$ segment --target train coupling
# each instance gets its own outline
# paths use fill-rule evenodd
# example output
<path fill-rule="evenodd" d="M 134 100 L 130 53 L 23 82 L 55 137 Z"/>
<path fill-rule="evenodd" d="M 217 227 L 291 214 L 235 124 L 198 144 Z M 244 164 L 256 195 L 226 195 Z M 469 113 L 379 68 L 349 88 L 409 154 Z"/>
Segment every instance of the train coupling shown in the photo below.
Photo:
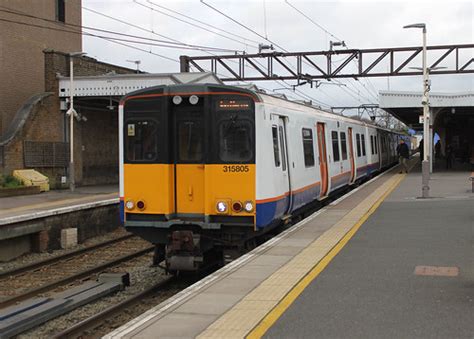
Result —
<path fill-rule="evenodd" d="M 191 231 L 179 230 L 181 231 L 175 231 L 170 235 L 168 244 L 166 248 L 166 264 L 168 271 L 197 271 L 203 262 L 203 257 L 200 246 L 201 239 L 200 238 L 200 234 L 196 234 Z"/>

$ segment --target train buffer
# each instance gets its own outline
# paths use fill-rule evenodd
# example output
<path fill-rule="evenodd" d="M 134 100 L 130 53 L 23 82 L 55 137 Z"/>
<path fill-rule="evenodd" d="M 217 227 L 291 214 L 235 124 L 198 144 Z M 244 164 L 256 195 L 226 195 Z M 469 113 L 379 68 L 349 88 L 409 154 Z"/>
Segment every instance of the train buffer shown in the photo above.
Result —
<path fill-rule="evenodd" d="M 474 206 L 474 194 L 465 188 L 466 172 L 436 172 L 432 175 L 430 199 L 421 199 L 421 173 L 418 165 L 410 174 L 401 174 L 395 169 L 362 185 L 353 193 L 333 202 L 266 243 L 200 281 L 107 335 L 106 338 L 153 338 L 157 337 L 240 338 L 276 337 L 280 338 L 413 337 L 471 337 L 474 332 L 472 313 L 474 300 L 472 254 L 472 225 Z"/>

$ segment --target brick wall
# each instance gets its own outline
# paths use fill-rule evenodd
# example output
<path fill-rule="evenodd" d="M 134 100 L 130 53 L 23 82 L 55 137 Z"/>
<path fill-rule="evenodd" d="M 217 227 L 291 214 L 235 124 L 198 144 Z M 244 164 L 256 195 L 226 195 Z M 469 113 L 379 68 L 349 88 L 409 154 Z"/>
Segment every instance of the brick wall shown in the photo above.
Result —
<path fill-rule="evenodd" d="M 64 130 L 64 126 L 63 122 L 64 116 L 59 110 L 59 104 L 57 98 L 50 96 L 34 107 L 28 119 L 23 127 L 11 142 L 4 147 L 4 164 L 2 170 L 3 174 L 11 174 L 12 170 L 24 168 L 24 163 L 23 142 L 26 141 L 63 141 Z M 52 187 L 56 187 L 56 181 L 61 175 L 65 175 L 65 168 L 41 168 L 39 170 L 50 178 Z"/>
<path fill-rule="evenodd" d="M 105 184 L 118 182 L 118 119 L 117 102 L 114 109 L 110 110 L 106 107 L 109 103 L 109 97 L 92 100 L 82 101 L 78 97 L 75 102 L 75 109 L 81 114 L 87 117 L 87 121 L 74 121 L 74 142 L 75 176 L 77 185 Z M 32 141 L 63 142 L 68 140 L 69 120 L 60 109 L 60 101 L 58 95 L 59 88 L 58 75 L 69 76 L 69 57 L 67 53 L 50 50 L 44 50 L 44 90 L 53 94 L 34 108 L 24 126 L 12 141 L 4 147 L 4 166 L 0 165 L 0 173 L 9 174 L 15 169 L 24 168 L 24 162 L 23 141 Z M 101 75 L 113 72 L 120 74 L 128 74 L 135 73 L 135 70 L 100 62 L 91 57 L 73 58 L 74 66 L 74 72 L 76 76 L 95 75 Z M 43 168 L 37 169 L 49 177 L 53 188 L 61 186 L 60 181 L 61 176 L 67 175 L 66 168 Z M 88 106 L 99 107 L 94 110 Z"/>
<path fill-rule="evenodd" d="M 72 34 L 63 31 L 67 26 L 61 22 L 47 22 L 10 13 L 0 12 L 0 18 L 12 21 L 12 22 L 0 21 L 0 30 L 1 34 L 0 45 L 0 70 L 1 74 L 0 89 L 0 134 L 6 131 L 16 112 L 21 106 L 23 102 L 34 94 L 44 92 L 44 62 L 43 49 L 57 49 L 66 52 L 82 51 L 82 36 L 78 34 Z M 18 0 L 1 0 L 2 10 L 6 8 L 22 13 L 52 20 L 56 20 L 56 0 L 36 0 L 32 1 Z M 81 0 L 67 0 L 66 5 L 66 23 L 81 25 Z M 53 29 L 48 29 L 41 27 L 33 27 L 29 25 L 45 26 Z"/>

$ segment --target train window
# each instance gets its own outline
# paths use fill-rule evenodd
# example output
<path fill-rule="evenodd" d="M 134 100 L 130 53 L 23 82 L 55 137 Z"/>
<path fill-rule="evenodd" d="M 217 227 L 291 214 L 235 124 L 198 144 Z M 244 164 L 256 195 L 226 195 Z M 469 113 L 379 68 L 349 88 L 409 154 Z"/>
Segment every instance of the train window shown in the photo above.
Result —
<path fill-rule="evenodd" d="M 347 160 L 348 156 L 347 155 L 347 147 L 346 136 L 345 132 L 340 132 L 341 144 L 341 152 L 342 160 Z"/>
<path fill-rule="evenodd" d="M 277 126 L 272 126 L 272 130 L 273 146 L 274 159 L 275 163 L 275 167 L 280 167 L 280 153 L 278 141 L 278 131 Z"/>
<path fill-rule="evenodd" d="M 364 134 L 361 134 L 361 138 L 362 154 L 364 156 L 366 156 L 366 151 L 365 136 Z"/>
<path fill-rule="evenodd" d="M 303 149 L 304 153 L 304 157 L 305 167 L 312 167 L 315 165 L 314 154 L 313 141 L 313 137 L 312 130 L 307 128 L 303 128 L 302 131 Z"/>
<path fill-rule="evenodd" d="M 375 154 L 378 154 L 378 147 L 377 140 L 377 136 L 374 136 L 374 142 L 375 150 Z"/>
<path fill-rule="evenodd" d="M 334 162 L 338 161 L 340 160 L 339 145 L 338 134 L 336 131 L 332 131 L 332 142 L 333 154 L 333 158 Z"/>
<path fill-rule="evenodd" d="M 128 120 L 125 125 L 126 130 L 125 135 L 126 142 L 125 143 L 127 161 L 139 161 L 150 162 L 157 159 L 158 151 L 157 143 L 158 137 L 158 123 L 153 120 Z"/>
<path fill-rule="evenodd" d="M 357 157 L 360 157 L 361 155 L 361 147 L 360 138 L 360 134 L 357 133 L 356 136 L 357 153 Z"/>
<path fill-rule="evenodd" d="M 281 126 L 279 126 L 279 133 L 280 143 L 282 155 L 282 170 L 285 171 L 286 171 L 286 149 L 284 143 L 285 139 L 284 138 L 283 127 Z"/>
<path fill-rule="evenodd" d="M 370 135 L 370 140 L 371 144 L 370 142 L 371 148 L 371 154 L 373 155 L 375 150 L 374 149 L 374 136 L 372 135 Z"/>
<path fill-rule="evenodd" d="M 238 120 L 234 118 L 223 121 L 219 124 L 219 158 L 224 162 L 243 162 L 250 161 L 253 155 L 252 144 L 251 140 L 252 128 L 250 121 L 242 119 Z"/>
<path fill-rule="evenodd" d="M 203 158 L 203 127 L 200 121 L 196 119 L 194 120 L 178 121 L 178 160 L 188 162 L 201 162 Z"/>

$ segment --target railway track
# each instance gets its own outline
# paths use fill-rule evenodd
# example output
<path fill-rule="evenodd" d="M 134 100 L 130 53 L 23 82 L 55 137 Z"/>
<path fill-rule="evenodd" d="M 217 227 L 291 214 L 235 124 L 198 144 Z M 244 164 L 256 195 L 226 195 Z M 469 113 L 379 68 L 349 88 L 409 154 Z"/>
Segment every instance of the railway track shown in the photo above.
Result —
<path fill-rule="evenodd" d="M 154 247 L 147 242 L 137 237 L 127 235 L 127 236 L 69 253 L 65 255 L 21 267 L 17 269 L 0 273 L 0 295 L 4 297 L 0 302 L 0 308 L 5 307 L 43 293 L 51 291 L 60 287 L 74 282 L 118 265 L 122 263 L 144 255 L 152 251 Z"/>
<path fill-rule="evenodd" d="M 51 338 L 58 339 L 66 339 L 82 337 L 88 337 L 88 333 L 94 332 L 95 329 L 105 324 L 125 311 L 128 311 L 130 307 L 139 303 L 142 303 L 144 299 L 164 290 L 169 289 L 178 279 L 174 276 L 168 276 L 163 280 L 148 288 L 128 298 L 117 304 L 111 306 L 98 313 L 97 313 L 58 333 L 54 334 Z"/>

